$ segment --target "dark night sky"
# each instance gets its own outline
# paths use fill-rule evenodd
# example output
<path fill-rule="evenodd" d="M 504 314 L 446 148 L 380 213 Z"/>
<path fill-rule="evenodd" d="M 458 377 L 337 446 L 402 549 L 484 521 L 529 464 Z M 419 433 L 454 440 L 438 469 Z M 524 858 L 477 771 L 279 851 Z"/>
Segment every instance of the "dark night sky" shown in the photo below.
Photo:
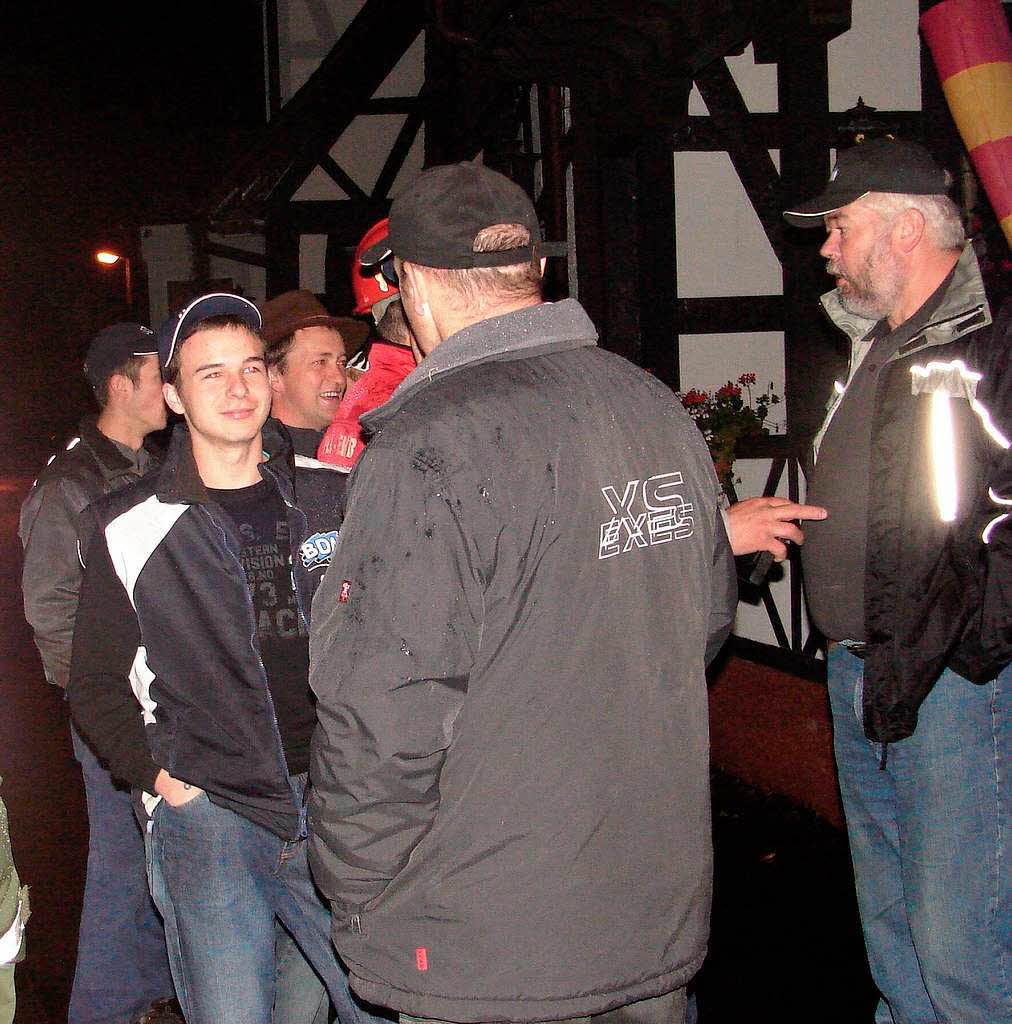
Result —
<path fill-rule="evenodd" d="M 123 317 L 122 276 L 99 268 L 91 259 L 96 246 L 115 243 L 127 226 L 175 218 L 201 200 L 229 163 L 264 123 L 261 5 L 256 0 L 178 0 L 172 3 L 77 5 L 22 5 L 0 23 L 0 355 L 6 388 L 1 416 L 3 466 L 28 470 L 68 431 L 88 404 L 79 364 L 88 339 L 104 324 Z"/>

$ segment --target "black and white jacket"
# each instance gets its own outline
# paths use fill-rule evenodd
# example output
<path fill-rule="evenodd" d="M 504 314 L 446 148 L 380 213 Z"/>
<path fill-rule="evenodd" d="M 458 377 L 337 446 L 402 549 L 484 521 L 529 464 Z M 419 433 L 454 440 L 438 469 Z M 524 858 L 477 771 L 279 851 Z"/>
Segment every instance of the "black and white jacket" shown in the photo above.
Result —
<path fill-rule="evenodd" d="M 161 470 L 91 506 L 96 528 L 87 556 L 75 633 L 68 695 L 75 721 L 116 776 L 142 792 L 149 813 L 158 799 L 150 794 L 159 769 L 206 790 L 212 800 L 288 839 L 305 833 L 304 811 L 291 785 L 265 671 L 259 655 L 255 614 L 239 556 L 243 543 L 227 513 L 210 499 L 198 474 L 187 428 L 178 426 Z M 288 513 L 292 568 L 300 614 L 307 622 L 311 600 L 336 544 L 344 478 L 323 464 L 293 456 L 287 432 L 273 420 L 264 428 L 264 447 L 272 455 L 259 467 L 262 476 L 277 486 Z"/>

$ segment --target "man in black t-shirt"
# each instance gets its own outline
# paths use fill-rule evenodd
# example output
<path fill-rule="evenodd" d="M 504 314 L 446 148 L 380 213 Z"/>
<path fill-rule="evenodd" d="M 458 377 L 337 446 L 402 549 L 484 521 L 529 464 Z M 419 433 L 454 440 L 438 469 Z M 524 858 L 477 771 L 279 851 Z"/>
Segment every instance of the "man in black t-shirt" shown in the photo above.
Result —
<path fill-rule="evenodd" d="M 166 402 L 186 421 L 176 429 L 163 469 L 94 506 L 95 538 L 87 553 L 68 692 L 75 720 L 114 772 L 140 791 L 147 824 L 150 885 L 165 922 L 170 964 L 188 1024 L 276 1023 L 275 926 L 281 920 L 325 984 L 342 1024 L 372 1020 L 353 1000 L 329 941 L 330 915 L 313 888 L 306 857 L 306 773 L 314 713 L 308 685 L 308 615 L 312 596 L 334 549 L 339 521 L 336 497 L 329 501 L 322 478 L 294 468 L 288 435 L 267 420 L 270 395 L 257 307 L 239 296 L 215 293 L 196 300 L 162 327 L 158 342 Z"/>

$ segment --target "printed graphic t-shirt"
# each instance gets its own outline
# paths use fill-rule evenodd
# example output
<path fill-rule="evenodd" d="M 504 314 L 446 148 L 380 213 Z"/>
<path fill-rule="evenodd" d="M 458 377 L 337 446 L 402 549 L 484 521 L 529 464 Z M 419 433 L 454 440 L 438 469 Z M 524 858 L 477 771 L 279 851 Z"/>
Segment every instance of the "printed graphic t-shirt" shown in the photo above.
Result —
<path fill-rule="evenodd" d="M 315 701 L 308 683 L 309 657 L 308 633 L 300 618 L 293 584 L 288 523 L 283 502 L 276 488 L 266 480 L 251 486 L 231 490 L 209 489 L 210 497 L 223 507 L 234 522 L 243 542 L 240 558 L 254 606 L 260 649 L 290 775 L 308 771 L 310 742 L 316 720 Z"/>

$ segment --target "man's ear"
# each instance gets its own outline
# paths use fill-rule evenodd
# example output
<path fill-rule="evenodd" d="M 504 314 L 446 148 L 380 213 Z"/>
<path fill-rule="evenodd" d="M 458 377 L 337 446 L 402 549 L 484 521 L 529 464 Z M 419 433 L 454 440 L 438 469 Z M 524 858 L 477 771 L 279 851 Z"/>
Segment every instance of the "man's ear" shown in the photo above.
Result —
<path fill-rule="evenodd" d="M 429 294 L 428 280 L 425 275 L 418 270 L 414 264 L 406 261 L 401 264 L 400 273 L 404 280 L 406 286 L 401 289 L 402 302 L 406 301 L 420 317 L 430 317 Z"/>
<path fill-rule="evenodd" d="M 280 394 L 284 391 L 283 375 L 276 365 L 268 367 L 267 373 L 271 390 L 273 394 Z"/>
<path fill-rule="evenodd" d="M 894 228 L 894 238 L 902 252 L 909 253 L 920 243 L 924 236 L 925 230 L 925 218 L 919 210 L 912 208 L 906 208 L 897 218 Z"/>
<path fill-rule="evenodd" d="M 107 397 L 112 398 L 115 396 L 121 399 L 127 398 L 135 389 L 133 382 L 125 373 L 113 372 L 108 379 L 107 388 Z"/>
<path fill-rule="evenodd" d="M 163 383 L 162 389 L 163 393 L 163 397 L 170 410 L 179 415 L 183 415 L 184 409 L 179 397 L 178 391 L 174 385 L 167 383 Z"/>

